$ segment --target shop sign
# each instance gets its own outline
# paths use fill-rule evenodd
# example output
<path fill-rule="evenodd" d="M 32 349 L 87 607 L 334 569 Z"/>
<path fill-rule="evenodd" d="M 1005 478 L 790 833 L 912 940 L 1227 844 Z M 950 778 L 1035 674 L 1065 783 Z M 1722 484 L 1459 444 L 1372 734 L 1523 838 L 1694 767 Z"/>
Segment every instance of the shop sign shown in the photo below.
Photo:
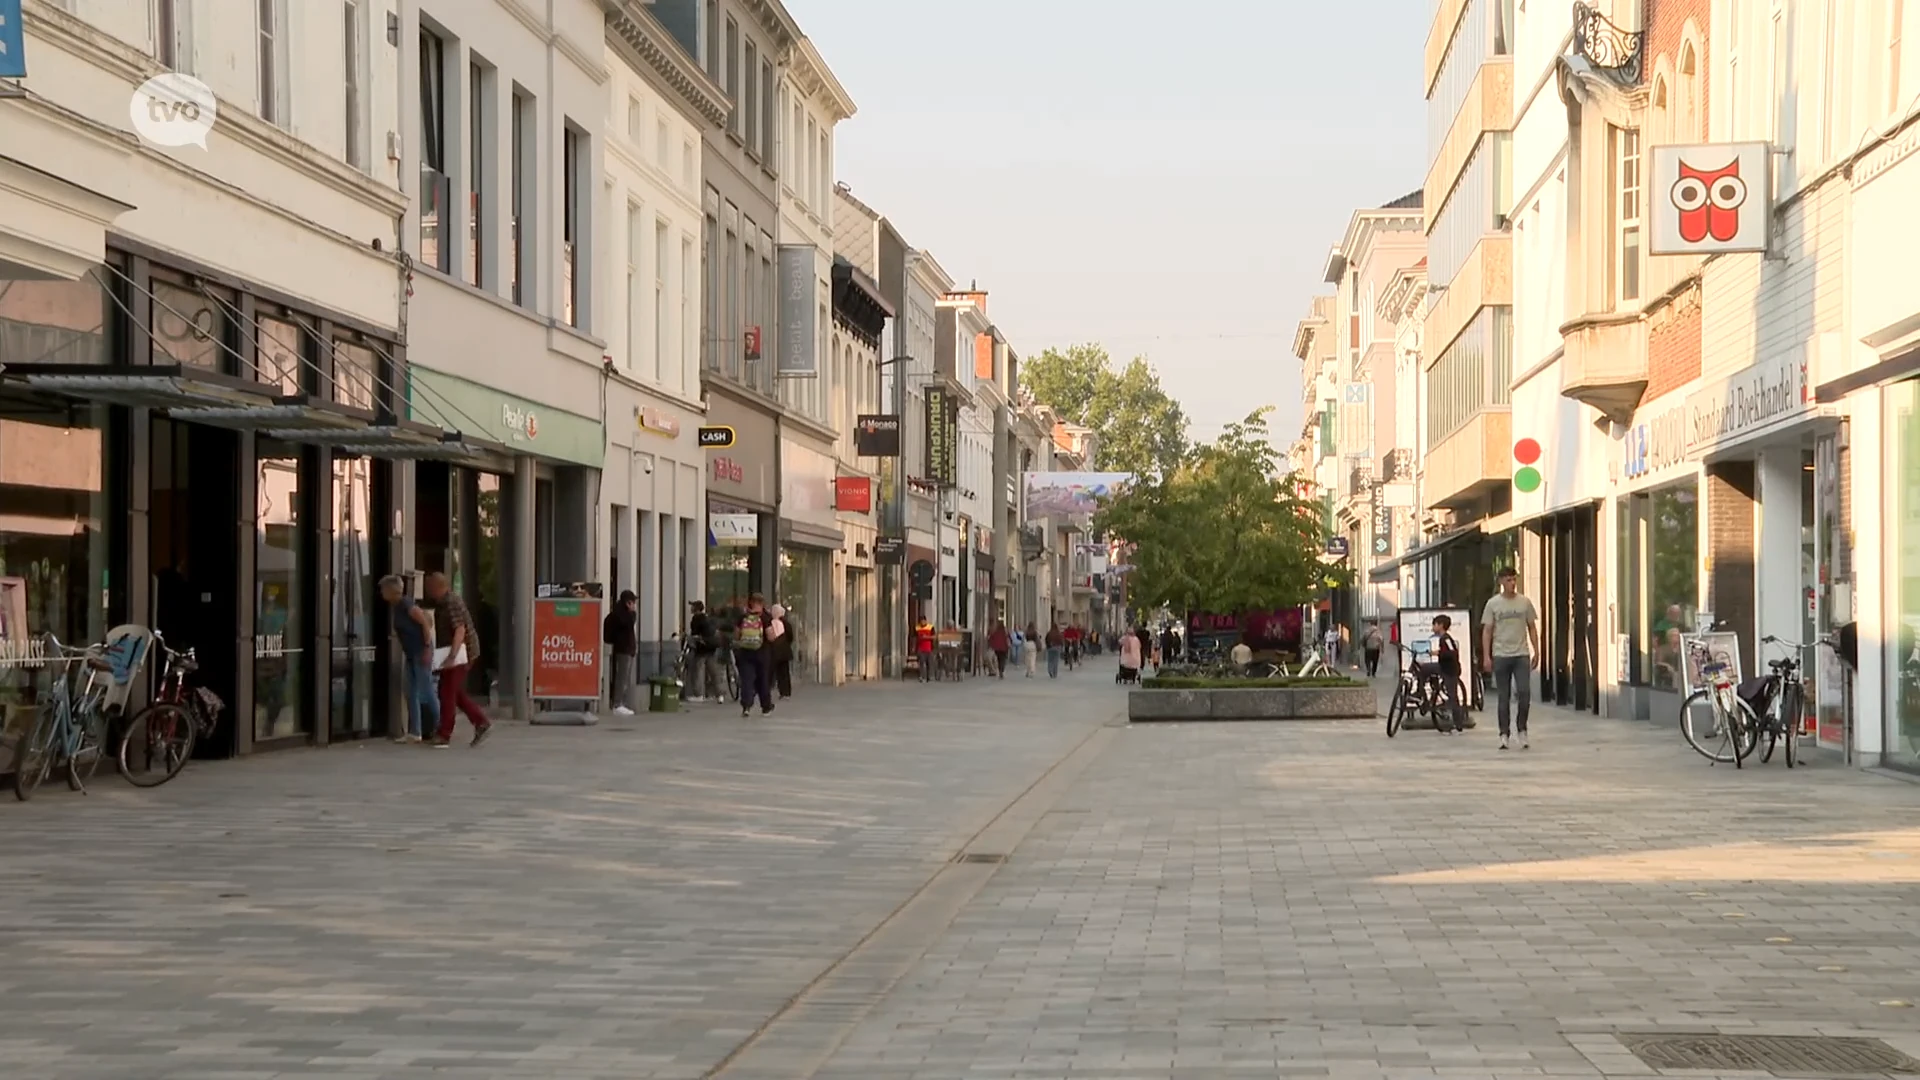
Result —
<path fill-rule="evenodd" d="M 737 437 L 734 427 L 722 425 L 701 426 L 697 433 L 698 444 L 704 449 L 725 449 L 734 446 Z"/>
<path fill-rule="evenodd" d="M 1806 360 L 1801 357 L 1791 356 L 1754 365 L 1688 396 L 1688 450 L 1697 451 L 1735 440 L 1806 410 L 1811 401 Z"/>
<path fill-rule="evenodd" d="M 21 0 L 0 0 L 0 78 L 21 78 L 26 76 Z"/>
<path fill-rule="evenodd" d="M 518 443 L 532 443 L 539 436 L 539 422 L 537 414 L 531 409 L 517 406 L 511 403 L 503 403 L 502 408 L 502 425 L 510 437 L 510 441 Z"/>
<path fill-rule="evenodd" d="M 837 477 L 834 481 L 834 510 L 863 513 L 872 513 L 873 496 L 872 479 L 865 477 Z"/>
<path fill-rule="evenodd" d="M 873 557 L 876 564 L 897 565 L 904 561 L 907 545 L 904 537 L 896 536 L 881 536 L 875 539 L 873 547 Z"/>
<path fill-rule="evenodd" d="M 1683 406 L 1668 409 L 1650 420 L 1630 428 L 1623 441 L 1621 475 L 1628 481 L 1636 480 L 1684 462 L 1688 457 L 1687 409 Z"/>
<path fill-rule="evenodd" d="M 650 406 L 641 406 L 634 409 L 636 424 L 640 429 L 671 438 L 679 435 L 682 427 L 678 418 Z"/>
<path fill-rule="evenodd" d="M 709 546 L 754 546 L 758 541 L 758 515 L 754 513 L 709 513 Z"/>
<path fill-rule="evenodd" d="M 1340 536 L 1331 536 L 1326 539 L 1325 550 L 1326 554 L 1338 558 L 1345 558 L 1349 553 L 1349 543 L 1346 537 Z"/>
<path fill-rule="evenodd" d="M 859 456 L 876 457 L 899 457 L 901 453 L 901 416 L 892 414 L 859 415 L 856 422 L 855 438 L 856 452 Z"/>
<path fill-rule="evenodd" d="M 599 583 L 540 584 L 533 606 L 534 659 L 530 694 L 538 700 L 600 700 L 602 589 Z"/>
<path fill-rule="evenodd" d="M 711 463 L 712 479 L 716 482 L 744 483 L 745 474 L 744 466 L 736 460 L 726 457 L 718 457 L 713 459 Z"/>
<path fill-rule="evenodd" d="M 779 349 L 777 357 L 777 374 L 782 377 L 817 377 L 819 373 L 816 351 L 818 336 L 816 249 L 808 245 L 782 245 L 778 253 L 777 280 L 778 289 Z"/>
<path fill-rule="evenodd" d="M 1392 555 L 1393 539 L 1393 508 L 1382 496 L 1381 488 L 1385 485 L 1376 485 L 1372 507 L 1372 552 L 1376 557 Z"/>
<path fill-rule="evenodd" d="M 925 395 L 926 423 L 926 476 L 936 484 L 951 486 L 955 481 L 955 458 L 957 454 L 957 433 L 953 405 L 944 387 L 929 387 Z"/>
<path fill-rule="evenodd" d="M 1771 145 L 1763 142 L 1700 145 L 1656 146 L 1651 149 L 1651 182 L 1648 201 L 1652 216 L 1649 252 L 1655 255 L 1691 255 L 1767 251 L 1771 210 Z"/>

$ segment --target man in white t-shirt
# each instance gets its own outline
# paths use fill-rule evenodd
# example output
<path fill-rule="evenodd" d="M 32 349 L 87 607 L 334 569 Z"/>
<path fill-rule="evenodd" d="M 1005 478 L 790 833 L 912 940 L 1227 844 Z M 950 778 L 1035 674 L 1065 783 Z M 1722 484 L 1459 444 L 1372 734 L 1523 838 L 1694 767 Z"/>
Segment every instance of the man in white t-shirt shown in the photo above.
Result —
<path fill-rule="evenodd" d="M 1482 668 L 1493 675 L 1498 694 L 1498 719 L 1502 750 L 1508 749 L 1512 735 L 1517 733 L 1521 749 L 1529 747 L 1528 727 L 1532 670 L 1538 663 L 1537 613 L 1531 601 L 1518 593 L 1516 571 L 1509 566 L 1498 573 L 1499 593 L 1488 601 L 1483 611 L 1481 641 Z M 1509 710 L 1517 688 L 1517 709 Z"/>

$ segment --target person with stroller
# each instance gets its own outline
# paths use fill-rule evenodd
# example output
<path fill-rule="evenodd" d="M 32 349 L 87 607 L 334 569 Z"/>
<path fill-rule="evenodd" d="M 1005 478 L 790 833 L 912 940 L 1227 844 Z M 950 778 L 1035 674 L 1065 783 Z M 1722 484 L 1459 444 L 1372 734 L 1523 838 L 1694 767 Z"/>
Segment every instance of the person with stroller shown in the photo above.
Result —
<path fill-rule="evenodd" d="M 1121 637 L 1119 652 L 1119 666 L 1116 678 L 1116 683 L 1137 683 L 1143 661 L 1141 645 L 1141 636 L 1135 633 L 1129 633 Z"/>

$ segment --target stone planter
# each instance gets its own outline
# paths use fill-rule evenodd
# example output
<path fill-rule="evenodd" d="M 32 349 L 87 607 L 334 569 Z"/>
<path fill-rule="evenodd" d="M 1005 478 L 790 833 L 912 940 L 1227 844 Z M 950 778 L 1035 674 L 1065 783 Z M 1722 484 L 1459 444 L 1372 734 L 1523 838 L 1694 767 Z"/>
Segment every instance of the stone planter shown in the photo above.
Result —
<path fill-rule="evenodd" d="M 1319 720 L 1324 719 L 1372 719 L 1377 717 L 1378 705 L 1373 687 L 1364 685 L 1348 687 L 1193 689 L 1142 689 L 1129 692 L 1129 720 L 1135 722 Z"/>

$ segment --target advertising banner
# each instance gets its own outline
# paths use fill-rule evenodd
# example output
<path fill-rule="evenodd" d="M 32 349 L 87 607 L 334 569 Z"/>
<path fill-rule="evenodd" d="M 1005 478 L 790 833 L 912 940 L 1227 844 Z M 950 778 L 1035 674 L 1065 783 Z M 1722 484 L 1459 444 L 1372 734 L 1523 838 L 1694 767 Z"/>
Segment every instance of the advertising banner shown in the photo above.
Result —
<path fill-rule="evenodd" d="M 1099 509 L 1099 499 L 1114 496 L 1134 478 L 1130 473 L 1066 472 L 1027 472 L 1025 476 L 1025 516 L 1030 517 L 1089 517 Z"/>
<path fill-rule="evenodd" d="M 957 436 L 956 410 L 945 389 L 940 387 L 929 387 L 925 394 L 926 420 L 926 478 L 941 485 L 952 485 L 956 478 Z"/>
<path fill-rule="evenodd" d="M 816 268 L 817 250 L 810 245 L 782 245 L 778 251 L 779 327 L 777 374 L 781 377 L 817 377 L 818 309 Z"/>
<path fill-rule="evenodd" d="M 855 435 L 856 452 L 859 456 L 876 457 L 899 457 L 901 453 L 901 416 L 889 414 L 868 414 L 857 416 Z"/>
<path fill-rule="evenodd" d="M 0 0 L 0 78 L 20 78 L 26 75 L 21 5 L 21 0 Z"/>
<path fill-rule="evenodd" d="M 758 541 L 757 528 L 759 515 L 752 513 L 709 513 L 709 546 L 754 546 Z"/>
<path fill-rule="evenodd" d="M 533 606 L 534 661 L 532 667 L 531 696 L 546 700 L 598 700 L 600 696 L 603 589 L 600 583 L 539 584 Z"/>

